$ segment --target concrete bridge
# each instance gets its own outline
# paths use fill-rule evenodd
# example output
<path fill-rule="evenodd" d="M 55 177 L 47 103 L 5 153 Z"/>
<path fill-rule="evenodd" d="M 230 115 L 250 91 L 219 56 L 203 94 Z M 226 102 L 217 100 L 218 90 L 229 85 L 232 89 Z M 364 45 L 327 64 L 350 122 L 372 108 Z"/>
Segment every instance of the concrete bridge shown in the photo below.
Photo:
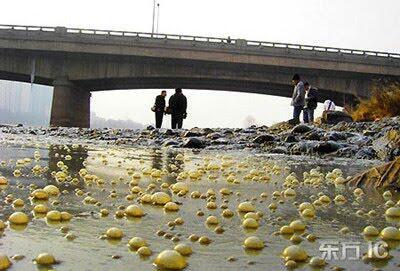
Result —
<path fill-rule="evenodd" d="M 359 98 L 364 98 L 370 95 L 370 86 L 375 79 L 389 79 L 400 80 L 400 54 L 365 51 L 314 46 L 254 41 L 248 40 L 145 33 L 53 27 L 0 25 L 0 79 L 37 83 L 54 86 L 54 92 L 51 116 L 51 126 L 89 127 L 91 91 L 122 89 L 187 88 L 235 91 L 291 97 L 292 89 L 290 83 L 292 74 L 298 73 L 312 84 L 320 89 L 320 102 L 330 97 L 339 105 L 352 104 Z"/>

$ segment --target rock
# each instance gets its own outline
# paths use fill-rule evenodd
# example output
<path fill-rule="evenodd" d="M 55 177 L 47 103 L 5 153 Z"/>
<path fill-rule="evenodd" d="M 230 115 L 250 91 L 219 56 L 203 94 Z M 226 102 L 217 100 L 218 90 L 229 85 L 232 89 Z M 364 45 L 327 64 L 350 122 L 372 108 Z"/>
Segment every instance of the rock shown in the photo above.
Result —
<path fill-rule="evenodd" d="M 300 124 L 296 126 L 292 129 L 292 131 L 291 132 L 295 134 L 303 134 L 308 132 L 312 130 L 312 127 L 305 124 Z"/>
<path fill-rule="evenodd" d="M 318 153 L 323 154 L 332 153 L 337 151 L 340 149 L 340 145 L 332 141 L 327 141 L 325 142 L 321 142 L 316 145 L 313 150 Z"/>
<path fill-rule="evenodd" d="M 196 137 L 192 137 L 188 138 L 184 141 L 183 146 L 185 148 L 204 148 L 205 146 L 205 142 L 202 138 Z"/>
<path fill-rule="evenodd" d="M 397 157 L 394 161 L 386 163 L 376 167 L 374 167 L 350 179 L 347 183 L 348 185 L 356 187 L 360 187 L 387 188 L 391 188 L 400 189 L 400 157 Z"/>
<path fill-rule="evenodd" d="M 285 141 L 283 142 L 290 143 L 298 142 L 297 138 L 295 136 L 290 134 L 291 135 L 286 136 L 284 140 Z"/>
<path fill-rule="evenodd" d="M 316 146 L 317 144 L 317 142 L 309 141 L 301 141 L 292 146 L 289 153 L 298 155 L 303 154 L 308 154 L 312 152 Z"/>
<path fill-rule="evenodd" d="M 211 133 L 207 134 L 206 138 L 213 140 L 215 140 L 224 136 L 223 134 L 216 132 Z"/>
<path fill-rule="evenodd" d="M 193 128 L 193 129 L 186 131 L 183 135 L 183 137 L 198 137 L 203 135 L 200 130 L 196 129 L 198 128 Z"/>
<path fill-rule="evenodd" d="M 329 124 L 333 125 L 342 122 L 348 123 L 353 121 L 352 117 L 348 114 L 344 112 L 340 111 L 324 111 L 322 115 L 322 119 L 321 120 L 323 124 Z"/>
<path fill-rule="evenodd" d="M 326 133 L 324 137 L 327 140 L 338 141 L 342 140 L 346 140 L 347 138 L 347 134 L 343 132 L 340 132 L 332 131 L 327 133 Z"/>
<path fill-rule="evenodd" d="M 253 143 L 260 144 L 261 144 L 274 141 L 275 139 L 275 137 L 269 134 L 264 134 L 257 136 L 253 141 Z"/>
<path fill-rule="evenodd" d="M 398 149 L 400 149 L 400 131 L 396 129 L 391 129 L 393 130 L 388 131 L 385 135 L 373 141 L 372 146 L 373 148 L 376 152 L 378 157 L 383 160 L 385 161 L 389 161 L 394 159 L 395 157 L 395 153 L 398 153 Z"/>
<path fill-rule="evenodd" d="M 309 132 L 304 135 L 304 139 L 309 140 L 317 141 L 321 140 L 322 136 L 321 132 L 312 130 L 312 131 Z"/>
<path fill-rule="evenodd" d="M 167 146 L 175 146 L 179 145 L 179 142 L 178 142 L 174 140 L 169 140 L 163 143 L 165 144 L 162 145 Z"/>
<path fill-rule="evenodd" d="M 278 146 L 274 148 L 269 151 L 270 153 L 279 154 L 286 154 L 288 153 L 288 149 L 284 146 Z"/>

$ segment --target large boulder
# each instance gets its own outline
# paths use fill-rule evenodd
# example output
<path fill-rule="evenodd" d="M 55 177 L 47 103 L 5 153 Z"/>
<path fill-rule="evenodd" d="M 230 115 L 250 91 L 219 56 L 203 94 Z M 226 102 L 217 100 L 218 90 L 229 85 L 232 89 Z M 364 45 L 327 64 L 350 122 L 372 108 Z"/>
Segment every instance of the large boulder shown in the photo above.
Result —
<path fill-rule="evenodd" d="M 396 129 L 391 129 L 393 130 L 388 131 L 385 135 L 373 141 L 372 146 L 376 153 L 379 158 L 386 161 L 389 161 L 394 159 L 396 155 L 398 155 L 400 148 L 400 131 Z"/>
<path fill-rule="evenodd" d="M 348 114 L 344 112 L 340 111 L 324 111 L 322 115 L 321 122 L 324 124 L 329 124 L 333 125 L 337 124 L 341 122 L 347 122 L 345 123 L 353 122 L 353 121 L 352 117 Z"/>
<path fill-rule="evenodd" d="M 312 127 L 308 125 L 304 124 L 300 124 L 296 126 L 292 129 L 292 133 L 297 134 L 304 134 L 311 131 L 312 129 Z"/>
<path fill-rule="evenodd" d="M 192 137 L 188 138 L 184 141 L 183 146 L 185 148 L 204 148 L 206 146 L 205 142 L 202 138 L 196 137 Z"/>
<path fill-rule="evenodd" d="M 269 134 L 261 134 L 263 135 L 258 135 L 253 141 L 253 143 L 260 144 L 266 143 L 269 142 L 273 142 L 275 139 L 275 137 Z"/>
<path fill-rule="evenodd" d="M 339 150 L 341 146 L 337 143 L 332 141 L 326 141 L 324 142 L 320 142 L 314 147 L 314 151 L 321 154 L 326 154 L 335 152 Z"/>

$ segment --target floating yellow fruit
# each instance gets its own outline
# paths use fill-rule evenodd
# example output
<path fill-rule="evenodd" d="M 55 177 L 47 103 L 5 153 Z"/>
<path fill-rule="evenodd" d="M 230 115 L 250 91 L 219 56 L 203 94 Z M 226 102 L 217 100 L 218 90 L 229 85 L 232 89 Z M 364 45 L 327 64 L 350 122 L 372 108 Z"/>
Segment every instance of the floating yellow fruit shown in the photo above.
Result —
<path fill-rule="evenodd" d="M 18 225 L 24 225 L 28 223 L 29 221 L 29 217 L 24 213 L 20 212 L 16 212 L 11 215 L 10 215 L 9 219 L 8 219 L 10 223 Z"/>
<path fill-rule="evenodd" d="M 259 238 L 255 236 L 251 236 L 251 237 L 246 238 L 244 242 L 244 247 L 248 249 L 252 249 L 259 250 L 264 248 L 264 242 Z"/>
<path fill-rule="evenodd" d="M 1 220 L 0 221 L 0 231 L 6 228 L 6 224 Z"/>
<path fill-rule="evenodd" d="M 31 195 L 34 199 L 41 200 L 47 200 L 48 198 L 48 193 L 42 189 L 38 189 L 34 190 L 31 194 Z"/>
<path fill-rule="evenodd" d="M 5 177 L 1 176 L 0 177 L 0 185 L 7 185 L 8 183 L 8 181 Z"/>
<path fill-rule="evenodd" d="M 164 250 L 156 258 L 154 263 L 160 268 L 175 270 L 180 270 L 185 268 L 187 264 L 185 258 L 178 252 L 174 250 Z"/>
<path fill-rule="evenodd" d="M 20 207 L 23 207 L 25 203 L 24 202 L 22 199 L 15 199 L 13 203 L 14 207 L 18 207 L 16 208 Z"/>
<path fill-rule="evenodd" d="M 169 195 L 164 192 L 155 192 L 151 197 L 153 203 L 157 205 L 164 205 L 169 202 L 171 201 L 171 199 Z"/>
<path fill-rule="evenodd" d="M 113 228 L 108 229 L 106 233 L 106 236 L 111 239 L 121 239 L 123 237 L 123 233 L 122 230 L 116 227 L 111 227 Z"/>
<path fill-rule="evenodd" d="M 293 234 L 294 232 L 293 228 L 290 227 L 290 226 L 284 225 L 286 226 L 282 226 L 280 229 L 280 233 L 283 234 Z"/>
<path fill-rule="evenodd" d="M 128 244 L 131 248 L 136 249 L 140 249 L 138 248 L 143 247 L 147 245 L 146 239 L 145 241 L 143 238 L 139 237 L 133 237 L 133 238 L 129 240 Z"/>
<path fill-rule="evenodd" d="M 129 205 L 125 210 L 125 212 L 127 216 L 136 217 L 142 217 L 144 214 L 143 209 L 136 205 Z"/>
<path fill-rule="evenodd" d="M 168 202 L 164 205 L 164 209 L 167 211 L 173 212 L 174 211 L 178 211 L 179 209 L 178 203 L 177 205 L 175 202 Z"/>
<path fill-rule="evenodd" d="M 294 220 L 296 221 L 292 221 L 289 226 L 295 231 L 301 231 L 305 230 L 305 226 L 306 227 L 304 223 L 300 220 Z"/>
<path fill-rule="evenodd" d="M 8 257 L 7 256 L 7 255 L 0 253 L 0 270 L 5 270 L 9 268 L 12 264 Z"/>
<path fill-rule="evenodd" d="M 37 213 L 42 214 L 47 213 L 49 209 L 48 208 L 47 206 L 42 204 L 37 204 L 39 205 L 35 205 L 33 209 L 34 212 Z"/>
<path fill-rule="evenodd" d="M 48 212 L 47 211 L 46 217 L 48 220 L 55 221 L 61 221 L 61 213 L 59 211 L 53 210 Z"/>
<path fill-rule="evenodd" d="M 42 189 L 47 193 L 47 194 L 52 196 L 56 196 L 60 194 L 60 192 L 59 188 L 53 185 L 48 185 Z"/>
<path fill-rule="evenodd" d="M 313 209 L 304 209 L 301 213 L 302 216 L 311 218 L 315 216 L 315 210 Z"/>
<path fill-rule="evenodd" d="M 226 218 L 234 216 L 233 210 L 232 212 L 230 209 L 225 209 L 222 213 L 223 217 L 227 217 Z"/>
<path fill-rule="evenodd" d="M 308 255 L 306 251 L 304 249 L 297 245 L 292 245 L 284 249 L 282 254 L 286 261 L 292 260 L 296 262 L 299 262 L 306 261 L 308 257 Z"/>
<path fill-rule="evenodd" d="M 296 196 L 296 193 L 294 189 L 290 188 L 286 189 L 284 192 L 284 196 L 288 197 L 292 197 Z"/>
<path fill-rule="evenodd" d="M 257 213 L 251 212 L 249 212 L 244 215 L 244 219 L 251 218 L 252 218 L 258 221 L 259 219 L 260 221 L 260 217 Z"/>
<path fill-rule="evenodd" d="M 36 264 L 41 265 L 51 265 L 56 263 L 56 260 L 54 256 L 48 253 L 42 253 L 37 256 L 35 260 Z"/>
<path fill-rule="evenodd" d="M 244 220 L 242 225 L 243 225 L 244 228 L 248 228 L 255 229 L 259 227 L 259 225 L 257 221 L 255 219 L 251 218 L 248 218 Z"/>
<path fill-rule="evenodd" d="M 369 236 L 377 236 L 379 235 L 379 231 L 376 227 L 372 226 L 368 226 L 364 228 L 363 233 L 364 235 Z"/>
<path fill-rule="evenodd" d="M 313 267 L 319 268 L 324 266 L 326 265 L 326 261 L 324 259 L 317 257 L 312 257 L 309 262 L 309 265 Z"/>
<path fill-rule="evenodd" d="M 254 212 L 255 210 L 255 209 L 254 205 L 250 202 L 243 202 L 239 204 L 238 209 L 241 212 Z"/>
<path fill-rule="evenodd" d="M 207 224 L 212 225 L 216 225 L 220 222 L 218 222 L 218 218 L 215 216 L 209 216 L 206 221 Z"/>
<path fill-rule="evenodd" d="M 299 209 L 300 212 L 302 212 L 307 209 L 315 210 L 313 209 L 315 209 L 313 205 L 311 203 L 307 202 L 304 202 L 300 204 L 298 209 Z"/>
<path fill-rule="evenodd" d="M 386 216 L 393 217 L 400 217 L 400 207 L 392 207 L 388 209 L 387 209 L 385 213 Z"/>
<path fill-rule="evenodd" d="M 192 253 L 192 249 L 189 245 L 183 243 L 176 245 L 174 248 L 174 250 L 180 253 L 181 255 L 186 256 L 191 255 Z"/>
<path fill-rule="evenodd" d="M 152 253 L 151 249 L 146 246 L 141 246 L 143 247 L 140 247 L 137 251 L 138 254 L 144 257 L 147 257 L 152 255 Z"/>
<path fill-rule="evenodd" d="M 67 212 L 63 211 L 62 213 L 61 211 L 61 220 L 66 221 L 68 221 L 72 219 L 72 214 L 71 214 Z"/>
<path fill-rule="evenodd" d="M 390 226 L 385 228 L 381 231 L 380 235 L 383 240 L 400 240 L 400 232 L 397 228 Z"/>

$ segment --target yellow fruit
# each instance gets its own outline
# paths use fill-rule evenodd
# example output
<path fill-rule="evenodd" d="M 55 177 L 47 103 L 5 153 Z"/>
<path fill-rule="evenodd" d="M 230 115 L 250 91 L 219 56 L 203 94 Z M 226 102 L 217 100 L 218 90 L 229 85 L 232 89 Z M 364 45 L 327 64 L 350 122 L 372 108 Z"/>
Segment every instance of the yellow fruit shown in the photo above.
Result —
<path fill-rule="evenodd" d="M 129 205 L 125 210 L 125 212 L 127 216 L 136 217 L 142 217 L 144 214 L 143 210 L 140 207 L 136 205 Z"/>
<path fill-rule="evenodd" d="M 21 212 L 16 212 L 11 215 L 10 215 L 9 219 L 8 219 L 10 223 L 18 225 L 24 225 L 28 223 L 29 221 L 29 217 L 25 214 Z"/>
<path fill-rule="evenodd" d="M 248 218 L 244 220 L 242 225 L 243 225 L 244 228 L 248 228 L 255 229 L 259 227 L 259 225 L 257 221 L 255 219 L 251 218 Z"/>
<path fill-rule="evenodd" d="M 173 211 L 178 211 L 179 209 L 178 203 L 177 205 L 175 202 L 167 202 L 164 206 L 164 210 L 166 211 L 175 212 Z"/>
<path fill-rule="evenodd" d="M 392 207 L 388 209 L 387 209 L 385 213 L 386 216 L 393 217 L 400 217 L 400 207 Z"/>
<path fill-rule="evenodd" d="M 183 243 L 176 245 L 174 248 L 174 250 L 180 253 L 181 255 L 186 256 L 191 255 L 192 253 L 192 249 L 189 245 Z"/>
<path fill-rule="evenodd" d="M 306 227 L 304 223 L 300 220 L 294 220 L 296 221 L 292 221 L 289 226 L 295 231 L 301 231 L 305 230 L 305 226 Z"/>
<path fill-rule="evenodd" d="M 46 218 L 49 220 L 54 221 L 61 221 L 61 213 L 59 211 L 53 210 L 54 211 L 50 211 L 46 214 Z"/>
<path fill-rule="evenodd" d="M 48 195 L 47 192 L 42 189 L 38 189 L 34 190 L 31 194 L 31 195 L 34 199 L 41 200 L 46 200 L 48 199 Z"/>
<path fill-rule="evenodd" d="M 310 266 L 318 268 L 322 267 L 326 265 L 326 261 L 324 259 L 317 257 L 312 257 L 309 262 Z"/>
<path fill-rule="evenodd" d="M 47 206 L 42 204 L 37 204 L 39 205 L 35 205 L 33 209 L 34 212 L 36 213 L 43 214 L 48 212 L 48 208 Z"/>
<path fill-rule="evenodd" d="M 246 238 L 244 242 L 244 247 L 248 249 L 253 249 L 257 250 L 265 248 L 264 247 L 264 242 L 262 240 L 255 236 L 251 236 L 251 237 Z"/>
<path fill-rule="evenodd" d="M 152 253 L 151 249 L 145 246 L 141 246 L 143 247 L 140 247 L 137 251 L 138 254 L 144 257 L 147 257 L 152 255 Z"/>
<path fill-rule="evenodd" d="M 106 233 L 106 236 L 111 239 L 121 239 L 123 237 L 123 233 L 121 229 L 115 227 L 111 227 L 113 228 L 108 229 Z"/>
<path fill-rule="evenodd" d="M 59 188 L 53 185 L 48 185 L 42 189 L 47 193 L 47 194 L 52 196 L 56 196 L 60 194 L 60 192 Z"/>
<path fill-rule="evenodd" d="M 146 239 L 145 241 L 143 238 L 139 237 L 133 237 L 133 238 L 129 240 L 128 244 L 131 248 L 136 249 L 140 249 L 138 248 L 143 247 L 147 245 Z"/>
<path fill-rule="evenodd" d="M 212 225 L 216 225 L 220 222 L 218 222 L 218 218 L 214 216 L 209 216 L 206 221 L 207 224 Z"/>
<path fill-rule="evenodd" d="M 397 228 L 390 226 L 385 228 L 381 231 L 380 235 L 383 240 L 400 240 L 400 232 Z"/>
<path fill-rule="evenodd" d="M 239 204 L 238 209 L 241 212 L 254 212 L 255 210 L 255 209 L 254 205 L 250 202 L 243 202 Z"/>
<path fill-rule="evenodd" d="M 35 260 L 36 264 L 41 265 L 51 265 L 56 263 L 55 257 L 53 255 L 46 253 L 42 253 L 37 256 Z"/>
<path fill-rule="evenodd" d="M 308 255 L 306 251 L 304 249 L 297 245 L 292 245 L 284 249 L 282 254 L 286 261 L 292 260 L 296 262 L 299 262 L 306 261 L 308 257 Z"/>
<path fill-rule="evenodd" d="M 0 185 L 7 185 L 8 183 L 8 181 L 5 177 L 1 176 L 0 177 Z"/>
<path fill-rule="evenodd" d="M 376 227 L 372 226 L 368 226 L 364 228 L 363 233 L 366 236 L 377 236 L 379 235 L 379 231 Z"/>
<path fill-rule="evenodd" d="M 293 234 L 294 232 L 293 228 L 292 228 L 289 226 L 285 226 L 287 225 L 283 226 L 280 228 L 280 233 L 283 234 Z"/>
<path fill-rule="evenodd" d="M 171 199 L 169 195 L 164 192 L 155 192 L 151 197 L 153 203 L 157 205 L 164 205 L 169 202 L 171 201 Z"/>
<path fill-rule="evenodd" d="M 68 221 L 72 219 L 72 215 L 70 213 L 66 212 L 61 212 L 61 220 L 66 221 Z"/>
<path fill-rule="evenodd" d="M 8 257 L 4 254 L 0 253 L 0 270 L 5 270 L 9 268 L 12 264 Z"/>
<path fill-rule="evenodd" d="M 180 270 L 186 267 L 187 264 L 185 259 L 181 254 L 174 250 L 164 250 L 156 258 L 154 263 L 160 268 L 175 270 Z"/>

